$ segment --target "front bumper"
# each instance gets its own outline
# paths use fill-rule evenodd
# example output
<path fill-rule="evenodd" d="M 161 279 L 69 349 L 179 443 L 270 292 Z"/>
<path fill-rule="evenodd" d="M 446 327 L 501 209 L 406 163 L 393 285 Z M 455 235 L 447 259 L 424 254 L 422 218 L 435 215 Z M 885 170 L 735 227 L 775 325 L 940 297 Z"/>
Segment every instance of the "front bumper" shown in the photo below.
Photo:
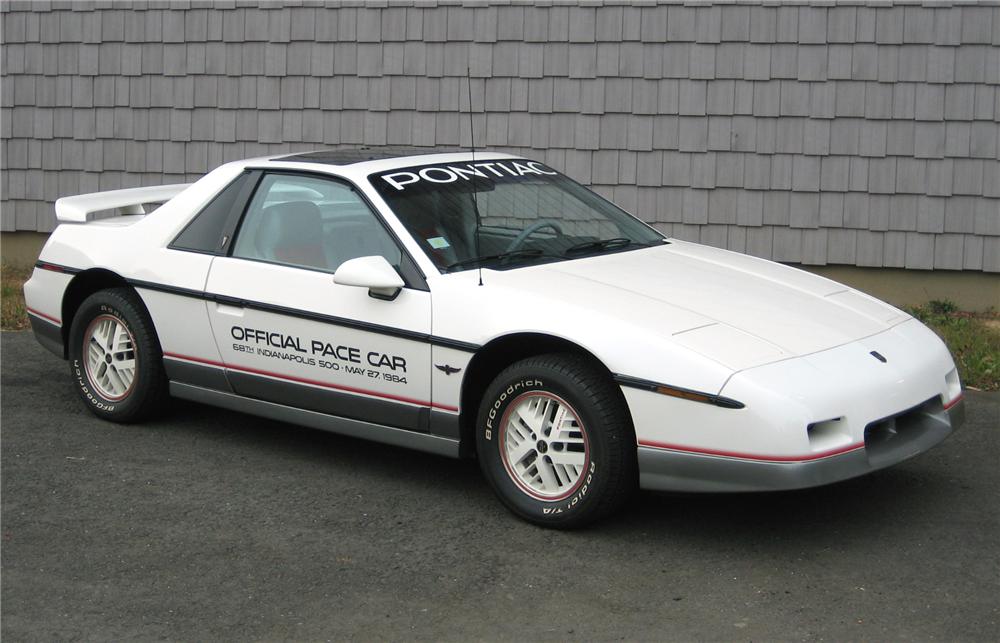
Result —
<path fill-rule="evenodd" d="M 898 463 L 928 450 L 942 441 L 963 424 L 965 417 L 964 400 L 960 398 L 944 409 L 939 396 L 901 413 L 870 423 L 866 429 L 864 444 L 845 452 L 807 460 L 781 461 L 690 452 L 676 449 L 639 446 L 638 455 L 641 488 L 651 490 L 697 492 L 739 492 L 789 490 L 819 486 L 860 476 Z"/>

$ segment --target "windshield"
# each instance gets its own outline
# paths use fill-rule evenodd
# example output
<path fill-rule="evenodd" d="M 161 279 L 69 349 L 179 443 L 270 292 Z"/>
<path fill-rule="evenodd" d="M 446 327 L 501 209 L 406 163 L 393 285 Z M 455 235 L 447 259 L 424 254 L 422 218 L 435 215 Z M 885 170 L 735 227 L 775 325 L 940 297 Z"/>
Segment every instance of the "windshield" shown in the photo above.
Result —
<path fill-rule="evenodd" d="M 517 159 L 499 161 L 444 163 L 402 168 L 369 176 L 372 185 L 442 272 L 453 272 L 482 266 L 501 269 L 634 249 L 664 243 L 663 237 L 633 217 L 579 184 L 538 162 Z"/>

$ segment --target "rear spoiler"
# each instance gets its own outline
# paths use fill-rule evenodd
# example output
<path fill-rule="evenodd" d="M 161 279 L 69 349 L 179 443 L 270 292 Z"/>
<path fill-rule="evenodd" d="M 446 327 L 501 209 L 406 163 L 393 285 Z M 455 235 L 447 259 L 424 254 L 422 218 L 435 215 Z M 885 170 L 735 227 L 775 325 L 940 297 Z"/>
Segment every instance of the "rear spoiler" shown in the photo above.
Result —
<path fill-rule="evenodd" d="M 174 184 L 169 185 L 133 188 L 80 195 L 60 198 L 54 203 L 58 221 L 69 223 L 85 223 L 93 219 L 93 215 L 98 212 L 112 210 L 120 210 L 119 214 L 145 214 L 144 204 L 160 204 L 170 200 L 192 184 Z"/>

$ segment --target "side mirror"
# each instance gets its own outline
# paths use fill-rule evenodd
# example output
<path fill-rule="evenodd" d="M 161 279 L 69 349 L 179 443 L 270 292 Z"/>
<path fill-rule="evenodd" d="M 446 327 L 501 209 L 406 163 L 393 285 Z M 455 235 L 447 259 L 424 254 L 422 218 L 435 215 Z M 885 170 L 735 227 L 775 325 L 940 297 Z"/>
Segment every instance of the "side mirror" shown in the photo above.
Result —
<path fill-rule="evenodd" d="M 366 256 L 349 260 L 340 265 L 334 274 L 333 279 L 335 284 L 368 288 L 370 297 L 391 301 L 397 297 L 405 283 L 388 261 L 383 256 Z"/>

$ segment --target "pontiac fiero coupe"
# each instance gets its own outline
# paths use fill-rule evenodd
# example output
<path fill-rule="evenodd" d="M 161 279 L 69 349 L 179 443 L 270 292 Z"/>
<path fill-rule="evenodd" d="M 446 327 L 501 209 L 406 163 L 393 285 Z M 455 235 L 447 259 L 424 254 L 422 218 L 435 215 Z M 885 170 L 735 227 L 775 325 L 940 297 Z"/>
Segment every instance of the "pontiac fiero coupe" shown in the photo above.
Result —
<path fill-rule="evenodd" d="M 60 224 L 43 249 L 25 292 L 34 332 L 41 344 L 68 362 L 73 387 L 93 414 L 117 422 L 138 422 L 174 396 L 297 424 L 455 457 L 474 457 L 504 505 L 522 518 L 548 527 L 577 527 L 611 513 L 636 489 L 721 492 L 793 489 L 833 483 L 898 463 L 939 443 L 962 422 L 962 390 L 953 360 L 937 336 L 906 313 L 838 283 L 769 261 L 669 238 L 543 163 L 495 152 L 407 155 L 367 150 L 330 150 L 227 163 L 192 184 L 128 189 L 62 198 L 55 205 Z"/>

